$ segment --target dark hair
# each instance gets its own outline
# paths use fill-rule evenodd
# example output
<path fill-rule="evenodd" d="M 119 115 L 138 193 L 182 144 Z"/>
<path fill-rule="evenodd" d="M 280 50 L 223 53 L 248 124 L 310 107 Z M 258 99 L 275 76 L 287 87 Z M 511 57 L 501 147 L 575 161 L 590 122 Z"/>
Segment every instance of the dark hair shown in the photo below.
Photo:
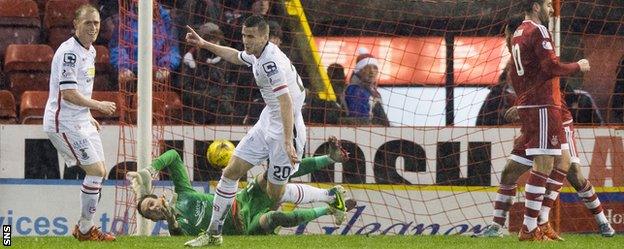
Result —
<path fill-rule="evenodd" d="M 282 39 L 283 35 L 283 32 L 281 26 L 278 22 L 274 21 L 270 20 L 272 21 L 268 21 L 269 31 L 269 37 L 278 37 L 276 38 Z"/>
<path fill-rule="evenodd" d="M 82 15 L 86 13 L 93 12 L 98 13 L 99 15 L 99 11 L 97 8 L 90 4 L 84 4 L 77 8 L 75 12 L 74 20 L 79 20 Z"/>
<path fill-rule="evenodd" d="M 522 7 L 524 13 L 530 13 L 532 12 L 533 4 L 538 3 L 540 6 L 545 3 L 543 2 L 546 0 L 523 0 Z"/>
<path fill-rule="evenodd" d="M 262 16 L 257 15 L 254 15 L 247 17 L 242 25 L 249 28 L 258 27 L 259 30 L 263 32 L 267 32 L 269 29 L 268 23 L 266 22 Z"/>
<path fill-rule="evenodd" d="M 153 198 L 157 199 L 159 197 L 153 194 L 148 194 L 140 197 L 137 203 L 137 208 L 136 208 L 138 213 L 143 217 L 147 218 L 140 207 L 141 207 L 141 203 L 146 199 L 149 198 Z"/>
<path fill-rule="evenodd" d="M 524 19 L 524 16 L 520 14 L 516 14 L 509 17 L 506 21 L 505 29 L 505 33 L 506 37 L 505 37 L 508 49 L 511 54 L 510 44 L 511 40 L 511 38 L 515 31 L 522 23 Z"/>

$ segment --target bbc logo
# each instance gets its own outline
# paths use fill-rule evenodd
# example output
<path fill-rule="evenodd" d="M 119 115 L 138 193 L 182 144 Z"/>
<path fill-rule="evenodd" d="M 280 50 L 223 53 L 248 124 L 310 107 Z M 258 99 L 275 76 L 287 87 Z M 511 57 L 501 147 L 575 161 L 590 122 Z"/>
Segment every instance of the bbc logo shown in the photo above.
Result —
<path fill-rule="evenodd" d="M 11 230 L 11 225 L 4 225 L 2 226 L 3 238 L 3 246 L 11 246 L 11 234 L 12 228 Z"/>

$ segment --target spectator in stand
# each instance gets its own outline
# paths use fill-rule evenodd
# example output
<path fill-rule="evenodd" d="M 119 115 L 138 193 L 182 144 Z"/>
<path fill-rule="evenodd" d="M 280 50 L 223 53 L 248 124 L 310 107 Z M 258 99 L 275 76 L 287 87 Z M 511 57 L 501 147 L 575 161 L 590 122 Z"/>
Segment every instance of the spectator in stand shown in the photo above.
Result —
<path fill-rule="evenodd" d="M 624 56 L 620 61 L 617 71 L 617 76 L 613 94 L 611 98 L 611 108 L 610 123 L 624 123 Z"/>
<path fill-rule="evenodd" d="M 274 21 L 268 21 L 269 29 L 269 41 L 280 47 L 282 43 L 283 33 L 281 26 L 278 22 Z"/>
<path fill-rule="evenodd" d="M 249 8 L 249 1 L 232 1 L 229 3 L 224 3 L 225 6 L 224 17 L 226 25 L 222 27 L 225 35 L 225 39 L 230 42 L 232 47 L 243 51 L 242 37 L 241 30 L 243 21 L 248 17 L 252 15 L 259 15 L 268 20 L 268 15 L 271 9 L 270 0 L 253 0 Z M 228 9 L 229 6 L 232 9 Z"/>
<path fill-rule="evenodd" d="M 336 101 L 326 100 L 320 99 L 317 92 L 307 90 L 306 104 L 303 111 L 304 118 L 307 124 L 338 124 L 340 119 L 344 116 L 345 110 L 342 105 L 343 101 L 342 92 L 344 91 L 345 83 L 344 67 L 339 64 L 331 64 L 328 68 L 327 74 L 328 74 L 334 92 L 336 96 Z"/>
<path fill-rule="evenodd" d="M 219 0 L 189 0 L 182 2 L 177 2 L 177 6 L 182 7 L 178 9 L 174 9 L 175 13 L 174 17 L 175 17 L 176 24 L 180 27 L 191 26 L 198 26 L 210 22 L 214 23 L 218 23 L 219 19 L 221 15 L 222 7 L 219 3 Z M 181 31 L 178 36 L 180 40 L 184 40 L 185 33 Z"/>
<path fill-rule="evenodd" d="M 168 82 L 170 79 L 171 72 L 178 69 L 180 62 L 180 55 L 177 38 L 177 32 L 172 24 L 172 20 L 168 10 L 164 9 L 157 1 L 153 1 L 153 41 L 154 79 L 159 82 Z M 118 19 L 111 39 L 109 43 L 110 59 L 112 66 L 119 72 L 119 81 L 120 85 L 126 85 L 125 90 L 133 92 L 137 90 L 135 84 L 128 84 L 136 78 L 137 71 L 138 35 L 138 21 L 134 15 L 127 15 L 124 19 L 127 23 L 123 26 L 131 28 L 119 29 L 120 24 Z M 138 13 L 138 3 L 133 1 L 130 7 L 135 14 Z"/>
<path fill-rule="evenodd" d="M 492 87 L 479 111 L 476 123 L 477 126 L 498 125 L 508 124 L 504 117 L 506 110 L 514 105 L 516 95 L 508 79 L 508 67 L 506 67 L 499 77 L 498 84 Z"/>
<path fill-rule="evenodd" d="M 344 95 L 343 95 L 346 83 L 346 78 L 344 70 L 345 70 L 342 64 L 334 63 L 328 66 L 327 73 L 336 96 L 336 100 L 343 109 L 346 106 L 345 102 Z"/>
<path fill-rule="evenodd" d="M 185 121 L 200 125 L 211 124 L 232 124 L 234 119 L 234 94 L 235 88 L 228 77 L 227 70 L 232 65 L 207 50 L 202 50 L 195 48 L 191 48 L 183 57 L 183 62 L 181 66 L 181 75 L 179 78 L 179 85 L 183 88 L 182 97 L 182 101 L 186 107 L 183 112 L 183 116 Z M 220 45 L 223 40 L 223 33 L 216 24 L 209 22 L 198 28 L 198 34 L 207 41 Z"/>
<path fill-rule="evenodd" d="M 374 125 L 389 126 L 389 121 L 385 112 L 382 106 L 381 96 L 377 88 L 377 82 L 379 74 L 377 61 L 365 48 L 359 48 L 358 53 L 356 66 L 347 86 L 344 93 L 344 97 L 348 112 L 348 117 L 363 120 L 368 120 L 368 123 Z M 356 122 L 361 124 L 361 121 Z"/>

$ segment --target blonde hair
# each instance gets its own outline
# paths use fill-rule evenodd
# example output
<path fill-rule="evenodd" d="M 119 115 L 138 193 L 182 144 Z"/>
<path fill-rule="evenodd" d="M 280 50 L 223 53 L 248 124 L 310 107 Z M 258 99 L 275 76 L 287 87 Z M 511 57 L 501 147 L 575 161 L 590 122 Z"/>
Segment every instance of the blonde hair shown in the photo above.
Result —
<path fill-rule="evenodd" d="M 97 8 L 90 4 L 82 4 L 77 10 L 76 8 L 74 20 L 79 20 L 83 14 L 88 13 L 95 12 L 99 14 L 99 10 Z"/>

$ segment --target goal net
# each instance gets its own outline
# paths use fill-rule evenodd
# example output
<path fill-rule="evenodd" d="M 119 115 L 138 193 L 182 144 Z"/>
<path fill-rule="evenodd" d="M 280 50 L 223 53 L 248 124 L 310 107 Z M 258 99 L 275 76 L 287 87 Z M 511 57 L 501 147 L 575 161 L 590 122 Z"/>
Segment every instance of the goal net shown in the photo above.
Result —
<path fill-rule="evenodd" d="M 154 157 L 169 149 L 175 149 L 182 155 L 195 188 L 212 192 L 222 172 L 207 163 L 206 150 L 214 139 L 240 140 L 256 121 L 264 105 L 250 68 L 230 64 L 209 52 L 198 50 L 184 43 L 185 25 L 193 27 L 205 39 L 242 50 L 241 27 L 245 17 L 256 13 L 281 26 L 279 46 L 291 60 L 302 78 L 307 94 L 304 118 L 308 127 L 305 156 L 323 155 L 327 150 L 326 137 L 336 135 L 351 155 L 349 162 L 334 164 L 310 175 L 290 180 L 327 188 L 340 183 L 358 203 L 342 226 L 336 227 L 330 217 L 324 217 L 305 225 L 280 231 L 287 234 L 476 234 L 492 222 L 493 205 L 502 170 L 513 147 L 513 139 L 520 135 L 519 126 L 506 123 L 502 117 L 505 109 L 513 105 L 513 96 L 503 72 L 510 56 L 505 45 L 504 26 L 508 17 L 519 11 L 521 1 L 373 1 L 289 0 L 285 1 L 161 0 L 154 10 Z M 554 3 L 559 17 L 551 22 L 562 61 L 575 61 L 586 57 L 591 63 L 591 72 L 560 79 L 578 127 L 576 145 L 584 174 L 594 185 L 616 230 L 623 231 L 624 202 L 619 194 L 624 186 L 624 151 L 622 137 L 616 126 L 622 119 L 622 93 L 614 94 L 616 83 L 622 84 L 622 57 L 624 53 L 623 4 L 619 1 L 595 1 L 568 0 Z M 597 229 L 592 216 L 567 183 L 552 215 L 556 229 L 566 232 L 591 232 Z M 118 175 L 134 169 L 136 137 L 136 107 L 134 81 L 120 79 L 120 88 L 128 102 L 119 142 Z M 377 84 L 366 97 L 350 98 L 360 104 L 348 104 L 346 92 L 360 66 L 374 63 L 378 66 Z M 117 185 L 115 216 L 126 224 L 120 233 L 132 233 L 136 230 L 134 195 L 126 183 Z M 133 22 L 137 14 L 135 0 L 120 0 L 119 46 L 133 50 Z M 522 219 L 524 176 L 520 181 L 509 224 L 510 231 L 517 231 Z M 170 191 L 172 185 L 165 181 L 155 184 L 156 191 Z M 264 171 L 265 165 L 250 170 L 249 177 Z M 163 224 L 158 223 L 152 233 L 166 233 Z M 170 74 L 156 80 L 162 69 Z M 124 63 L 137 63 L 131 54 Z M 162 172 L 159 180 L 169 180 L 167 173 Z M 282 209 L 297 208 L 283 204 Z"/>

